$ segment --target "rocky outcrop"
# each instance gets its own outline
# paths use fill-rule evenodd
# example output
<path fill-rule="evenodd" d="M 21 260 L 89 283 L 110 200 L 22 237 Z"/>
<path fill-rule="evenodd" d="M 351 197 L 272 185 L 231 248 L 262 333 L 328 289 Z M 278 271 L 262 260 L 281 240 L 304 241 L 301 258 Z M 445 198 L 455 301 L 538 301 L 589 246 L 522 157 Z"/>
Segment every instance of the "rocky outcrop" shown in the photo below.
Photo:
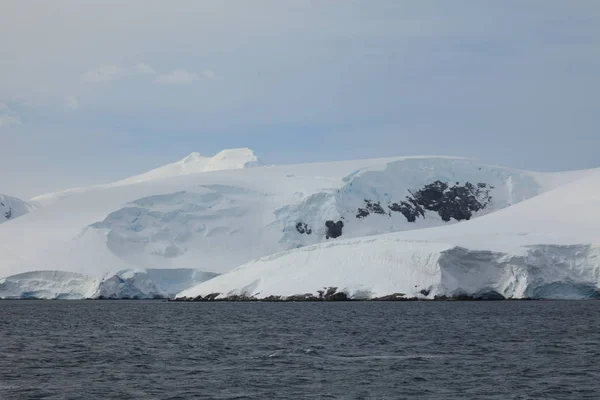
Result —
<path fill-rule="evenodd" d="M 425 211 L 431 211 L 437 213 L 445 223 L 453 219 L 457 221 L 468 220 L 477 212 L 485 208 L 491 202 L 490 189 L 494 188 L 484 183 L 473 184 L 467 181 L 463 186 L 458 182 L 452 186 L 448 183 L 437 180 L 430 184 L 425 185 L 422 189 L 413 192 L 409 191 L 410 195 L 400 202 L 393 202 L 388 205 L 389 211 L 402 213 L 408 222 L 416 222 L 417 218 L 425 218 Z M 365 206 L 358 208 L 356 218 L 361 219 L 373 214 L 387 214 L 378 202 L 374 202 L 369 199 L 364 199 Z"/>
<path fill-rule="evenodd" d="M 302 222 L 298 222 L 296 225 L 296 230 L 301 234 L 305 234 L 309 235 L 313 232 L 312 231 L 311 227 L 307 224 Z"/>
<path fill-rule="evenodd" d="M 486 183 L 479 183 L 475 185 L 468 182 L 461 186 L 459 182 L 452 186 L 447 183 L 438 180 L 411 194 L 414 203 L 422 207 L 427 210 L 437 212 L 444 222 L 448 222 L 452 218 L 458 221 L 463 220 L 469 220 L 473 213 L 482 210 L 492 200 Z"/>
<path fill-rule="evenodd" d="M 364 199 L 365 204 L 365 208 L 358 208 L 358 211 L 356 217 L 359 218 L 363 218 L 371 214 L 371 213 L 376 214 L 384 215 L 387 213 L 386 212 L 381 205 L 380 202 L 374 202 L 368 199 Z"/>
<path fill-rule="evenodd" d="M 326 239 L 333 238 L 337 238 L 341 236 L 342 236 L 342 230 L 344 226 L 344 222 L 340 221 L 335 222 L 331 220 L 327 220 L 325 224 L 326 228 Z"/>

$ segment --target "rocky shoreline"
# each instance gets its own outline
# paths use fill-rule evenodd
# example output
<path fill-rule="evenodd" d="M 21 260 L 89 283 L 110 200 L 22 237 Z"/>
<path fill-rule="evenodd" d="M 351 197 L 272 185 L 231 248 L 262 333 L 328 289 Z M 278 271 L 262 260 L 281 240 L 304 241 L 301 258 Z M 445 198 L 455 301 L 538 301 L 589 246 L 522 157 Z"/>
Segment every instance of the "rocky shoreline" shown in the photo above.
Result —
<path fill-rule="evenodd" d="M 337 302 L 342 301 L 361 302 L 402 301 L 406 302 L 423 301 L 427 302 L 434 301 L 498 301 L 551 300 L 553 299 L 531 298 L 507 298 L 496 292 L 487 292 L 474 295 L 462 294 L 450 296 L 442 295 L 437 295 L 429 298 L 429 290 L 422 290 L 418 293 L 422 296 L 412 296 L 408 297 L 403 293 L 395 293 L 383 296 L 370 298 L 353 298 L 343 291 L 338 291 L 338 287 L 325 287 L 321 290 L 318 290 L 316 295 L 309 293 L 286 296 L 273 295 L 263 298 L 259 298 L 254 296 L 234 295 L 220 297 L 221 293 L 214 292 L 204 296 L 172 298 L 157 295 L 153 297 L 140 297 L 136 296 L 130 297 L 126 296 L 122 297 L 108 297 L 102 296 L 94 298 L 70 299 L 49 299 L 32 297 L 14 298 L 0 298 L 0 300 L 93 300 L 107 301 L 106 300 L 143 301 L 184 302 Z"/>
<path fill-rule="evenodd" d="M 369 298 L 350 298 L 347 293 L 341 291 L 337 291 L 337 287 L 330 287 L 317 291 L 318 295 L 311 293 L 301 294 L 289 296 L 277 296 L 273 295 L 262 298 L 258 298 L 253 296 L 235 295 L 220 297 L 222 293 L 211 293 L 204 296 L 173 298 L 168 300 L 174 302 L 313 302 L 336 301 L 358 301 L 362 302 L 369 301 L 488 301 L 511 300 L 535 300 L 531 298 L 513 299 L 508 299 L 496 292 L 490 292 L 473 295 L 462 294 L 453 296 L 435 296 L 432 298 L 426 297 L 430 293 L 422 291 L 420 293 L 423 297 L 412 296 L 408 297 L 403 293 L 395 293 L 379 297 Z"/>
<path fill-rule="evenodd" d="M 433 298 L 403 297 L 394 297 L 393 295 L 366 299 L 353 299 L 349 298 L 339 299 L 320 299 L 316 297 L 294 296 L 283 297 L 281 296 L 271 296 L 264 298 L 260 298 L 240 296 L 235 295 L 222 298 L 210 298 L 213 297 L 209 295 L 204 297 L 199 296 L 195 298 L 185 298 L 168 299 L 167 302 L 328 302 L 335 301 L 358 302 L 383 302 L 387 301 L 408 302 L 425 301 L 423 302 L 446 301 L 519 301 L 542 300 L 553 300 L 551 299 L 545 299 L 523 298 L 518 299 L 496 298 L 493 299 L 470 296 L 437 296 Z"/>

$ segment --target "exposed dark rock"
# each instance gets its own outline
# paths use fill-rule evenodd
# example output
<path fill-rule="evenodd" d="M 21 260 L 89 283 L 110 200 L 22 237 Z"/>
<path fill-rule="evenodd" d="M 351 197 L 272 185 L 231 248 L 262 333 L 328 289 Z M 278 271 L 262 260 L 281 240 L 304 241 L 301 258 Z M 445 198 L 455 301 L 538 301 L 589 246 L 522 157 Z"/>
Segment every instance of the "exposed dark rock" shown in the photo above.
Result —
<path fill-rule="evenodd" d="M 327 220 L 325 224 L 326 228 L 326 239 L 339 237 L 342 235 L 342 231 L 344 224 L 342 221 L 339 221 L 335 222 L 331 220 Z"/>
<path fill-rule="evenodd" d="M 433 211 L 438 213 L 443 221 L 447 222 L 452 218 L 458 221 L 463 220 L 469 220 L 473 213 L 485 208 L 491 200 L 487 188 L 477 187 L 467 181 L 463 186 L 457 185 L 451 187 L 446 183 L 438 180 L 411 194 L 416 203 L 420 205 L 427 210 Z"/>
<path fill-rule="evenodd" d="M 261 300 L 265 301 L 282 301 L 282 297 L 280 296 L 272 295 L 267 297 Z"/>
<path fill-rule="evenodd" d="M 420 294 L 422 294 L 424 296 L 428 296 L 430 294 L 430 290 L 426 289 L 422 289 L 420 292 Z"/>
<path fill-rule="evenodd" d="M 451 296 L 450 300 L 468 301 L 475 300 L 477 299 L 474 296 L 466 294 L 457 294 L 453 296 Z"/>
<path fill-rule="evenodd" d="M 489 292 L 478 293 L 473 296 L 475 299 L 480 300 L 505 300 L 506 298 L 502 295 L 499 293 L 495 291 L 487 291 Z"/>
<path fill-rule="evenodd" d="M 370 215 L 369 211 L 366 211 L 368 210 L 362 208 L 358 208 L 358 212 L 357 213 L 356 218 L 360 218 L 359 219 L 367 217 L 369 215 Z"/>
<path fill-rule="evenodd" d="M 9 208 L 5 213 L 5 217 L 6 219 L 10 219 L 12 216 L 12 210 L 9 206 Z"/>
<path fill-rule="evenodd" d="M 315 297 L 312 293 L 307 293 L 305 294 L 301 294 L 289 296 L 284 299 L 287 301 L 320 301 L 319 297 Z"/>
<path fill-rule="evenodd" d="M 171 298 L 167 299 L 167 301 L 172 302 L 181 302 L 190 301 L 193 299 L 183 296 L 185 297 Z"/>
<path fill-rule="evenodd" d="M 302 222 L 298 222 L 296 225 L 296 230 L 301 234 L 305 234 L 309 235 L 313 232 L 312 231 L 311 227 L 307 224 Z"/>
<path fill-rule="evenodd" d="M 376 214 L 384 214 L 386 213 L 380 204 L 380 202 L 376 202 L 370 203 L 372 202 L 367 202 L 367 209 Z"/>
<path fill-rule="evenodd" d="M 386 212 L 381 205 L 380 202 L 374 202 L 368 199 L 364 199 L 365 207 L 366 208 L 358 208 L 356 218 L 364 218 L 372 213 L 384 215 Z"/>
<path fill-rule="evenodd" d="M 400 204 L 394 203 L 389 206 L 390 210 L 396 212 L 400 212 L 404 215 L 408 222 L 416 222 L 416 218 L 420 217 L 424 217 L 426 211 L 413 199 L 407 196 L 407 201 L 401 201 Z"/>
<path fill-rule="evenodd" d="M 221 293 L 210 293 L 204 297 L 204 300 L 209 301 L 215 300 L 220 294 Z"/>
<path fill-rule="evenodd" d="M 335 293 L 326 298 L 327 301 L 349 301 L 350 299 L 345 292 L 338 292 L 336 293 Z"/>
<path fill-rule="evenodd" d="M 500 294 L 494 291 L 488 291 L 490 292 L 485 292 L 474 294 L 458 293 L 451 296 L 441 295 L 442 296 L 436 295 L 433 300 L 454 301 L 470 301 L 501 300 L 505 300 L 506 298 Z"/>
<path fill-rule="evenodd" d="M 392 301 L 407 300 L 404 293 L 395 293 L 375 298 L 371 300 L 378 301 Z"/>
<path fill-rule="evenodd" d="M 222 299 L 225 301 L 254 301 L 258 300 L 254 297 L 241 295 L 232 295 Z"/>
<path fill-rule="evenodd" d="M 463 220 L 468 220 L 472 217 L 473 213 L 483 209 L 488 205 L 492 198 L 489 194 L 489 191 L 494 188 L 484 183 L 479 183 L 476 185 L 466 182 L 463 186 L 458 182 L 453 186 L 450 187 L 448 183 L 439 180 L 427 185 L 421 189 L 410 193 L 406 200 L 399 203 L 394 203 L 389 206 L 390 210 L 396 212 L 400 212 L 404 215 L 408 222 L 415 222 L 417 218 L 425 216 L 425 210 L 436 212 L 439 214 L 443 221 L 448 222 L 452 218 L 458 221 Z"/>

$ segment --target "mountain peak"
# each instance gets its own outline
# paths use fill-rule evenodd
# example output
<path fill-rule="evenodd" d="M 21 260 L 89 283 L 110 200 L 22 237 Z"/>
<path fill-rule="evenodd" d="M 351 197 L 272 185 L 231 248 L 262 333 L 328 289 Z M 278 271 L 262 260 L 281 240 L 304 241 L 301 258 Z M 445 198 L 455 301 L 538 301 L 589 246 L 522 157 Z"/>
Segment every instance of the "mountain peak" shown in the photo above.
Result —
<path fill-rule="evenodd" d="M 180 164 L 184 164 L 198 162 L 199 160 L 206 159 L 198 152 L 193 152 L 179 161 Z"/>
<path fill-rule="evenodd" d="M 181 165 L 188 164 L 195 164 L 202 163 L 210 166 L 210 170 L 233 169 L 243 168 L 251 166 L 256 166 L 262 164 L 252 149 L 248 148 L 234 148 L 230 149 L 225 149 L 212 156 L 203 156 L 198 152 L 193 152 L 176 163 Z"/>
<path fill-rule="evenodd" d="M 193 152 L 180 160 L 154 169 L 147 172 L 111 183 L 78 188 L 74 188 L 54 193 L 49 193 L 34 197 L 31 201 L 38 205 L 46 205 L 54 203 L 58 199 L 70 197 L 71 195 L 84 192 L 90 189 L 95 189 L 127 185 L 173 177 L 198 173 L 249 168 L 263 165 L 252 149 L 246 148 L 224 149 L 213 156 L 204 156 L 197 152 Z"/>
<path fill-rule="evenodd" d="M 143 174 L 139 175 L 117 182 L 117 184 L 126 184 L 158 179 L 175 176 L 206 172 L 247 168 L 263 165 L 252 149 L 246 148 L 235 148 L 233 149 L 225 149 L 213 156 L 203 156 L 198 152 L 193 152 L 184 158 L 177 162 L 160 167 Z"/>
<path fill-rule="evenodd" d="M 243 168 L 262 165 L 262 163 L 251 148 L 235 148 L 231 149 L 226 149 L 221 151 L 212 157 L 212 164 L 220 164 L 223 166 L 229 166 L 234 168 L 225 168 L 228 169 L 232 169 Z"/>

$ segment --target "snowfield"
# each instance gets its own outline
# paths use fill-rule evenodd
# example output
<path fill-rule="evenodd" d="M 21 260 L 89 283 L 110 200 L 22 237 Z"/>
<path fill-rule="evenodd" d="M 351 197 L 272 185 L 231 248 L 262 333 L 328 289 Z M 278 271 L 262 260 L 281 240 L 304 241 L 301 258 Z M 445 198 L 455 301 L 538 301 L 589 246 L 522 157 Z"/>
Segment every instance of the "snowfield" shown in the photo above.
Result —
<path fill-rule="evenodd" d="M 487 165 L 468 159 L 448 157 L 407 157 L 264 167 L 250 149 L 231 149 L 207 159 L 195 153 L 178 162 L 122 181 L 39 196 L 31 200 L 39 208 L 0 227 L 0 276 L 7 277 L 0 286 L 0 298 L 36 292 L 36 297 L 57 298 L 112 297 L 192 297 L 218 293 L 220 297 L 239 295 L 257 297 L 315 294 L 332 286 L 354 298 L 373 298 L 402 292 L 406 297 L 493 293 L 508 297 L 594 297 L 599 287 L 598 246 L 600 169 L 557 173 L 538 173 Z M 61 287 L 69 278 L 53 270 L 81 275 L 95 288 L 91 296 L 81 279 L 72 279 L 73 291 Z M 21 274 L 41 271 L 61 278 L 25 280 Z M 184 270 L 212 273 L 195 280 Z"/>
<path fill-rule="evenodd" d="M 26 214 L 34 210 L 35 208 L 34 206 L 18 198 L 6 195 L 0 194 L 0 224 L 9 221 Z"/>
<path fill-rule="evenodd" d="M 272 296 L 291 296 L 308 293 L 318 296 L 318 291 L 330 287 L 336 287 L 352 298 L 370 298 L 402 293 L 410 297 L 458 296 L 462 295 L 479 296 L 493 294 L 508 298 L 594 298 L 600 295 L 600 211 L 596 205 L 600 202 L 600 170 L 593 170 L 585 177 L 518 204 L 476 219 L 456 225 L 383 235 L 311 246 L 260 258 L 212 280 L 181 292 L 178 297 L 195 297 L 218 293 L 223 297 L 237 295 L 260 298 Z"/>

